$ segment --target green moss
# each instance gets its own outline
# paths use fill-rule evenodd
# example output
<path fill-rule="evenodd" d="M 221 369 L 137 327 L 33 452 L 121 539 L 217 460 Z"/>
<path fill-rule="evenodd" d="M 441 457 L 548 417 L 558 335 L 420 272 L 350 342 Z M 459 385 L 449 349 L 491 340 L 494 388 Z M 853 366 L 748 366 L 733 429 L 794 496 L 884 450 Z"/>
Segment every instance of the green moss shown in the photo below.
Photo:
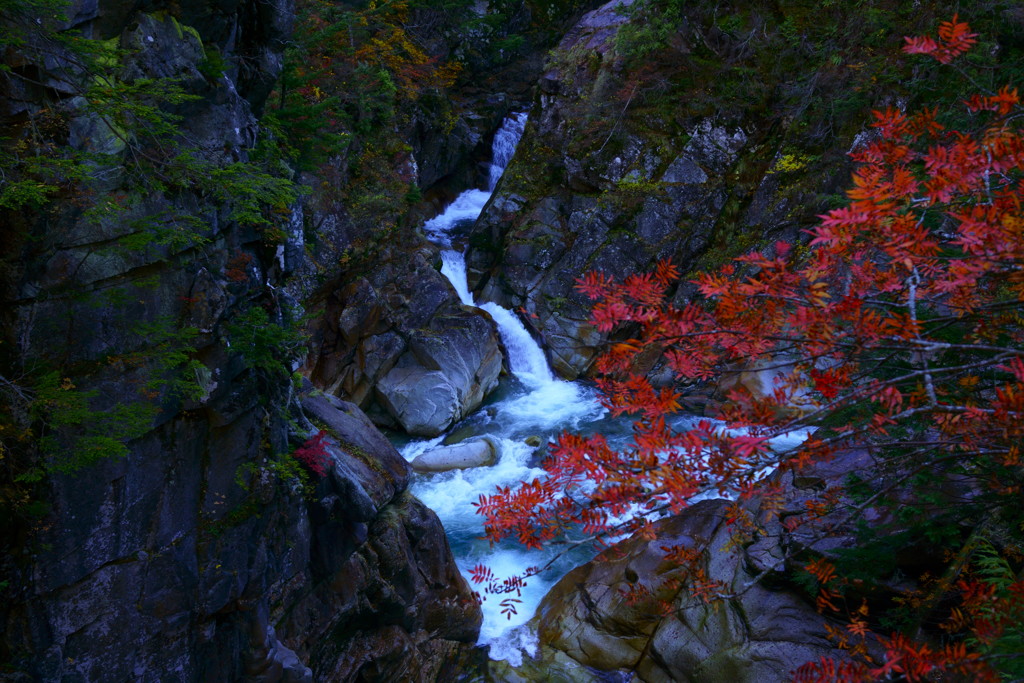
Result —
<path fill-rule="evenodd" d="M 211 538 L 218 538 L 231 529 L 239 526 L 253 519 L 259 519 L 263 506 L 255 496 L 249 495 L 237 506 L 221 519 L 208 522 L 204 525 L 204 529 Z"/>
<path fill-rule="evenodd" d="M 709 247 L 704 251 L 696 261 L 690 264 L 690 268 L 683 280 L 690 279 L 702 272 L 714 272 L 733 259 L 746 253 L 757 247 L 761 239 L 760 231 L 755 226 L 749 227 L 742 226 L 740 220 L 743 214 L 744 202 L 742 197 L 735 193 L 730 196 L 719 215 Z"/>
<path fill-rule="evenodd" d="M 215 81 L 221 77 L 225 71 L 229 68 L 229 64 L 225 61 L 216 45 L 204 45 L 204 59 L 197 66 L 198 69 L 208 80 Z"/>
<path fill-rule="evenodd" d="M 794 151 L 788 151 L 779 157 L 767 172 L 768 174 L 783 173 L 794 173 L 804 169 L 813 161 L 813 157 Z"/>
<path fill-rule="evenodd" d="M 153 15 L 163 21 L 169 21 L 175 29 L 178 39 L 183 40 L 187 34 L 196 40 L 199 44 L 203 44 L 199 33 L 194 27 L 180 23 L 176 18 L 164 12 L 158 12 Z"/>
<path fill-rule="evenodd" d="M 569 300 L 565 297 L 559 297 L 544 295 L 548 310 L 557 313 L 563 309 L 567 304 Z"/>
<path fill-rule="evenodd" d="M 558 152 L 542 144 L 532 125 L 528 122 L 527 129 L 512 161 L 501 180 L 503 194 L 515 194 L 524 197 L 528 203 L 536 201 L 549 194 L 549 189 L 560 185 L 563 177 Z"/>
<path fill-rule="evenodd" d="M 637 213 L 648 198 L 663 198 L 665 187 L 663 182 L 644 179 L 633 176 L 628 176 L 615 183 L 614 187 L 604 191 L 598 199 L 599 206 L 606 207 L 614 207 L 627 220 Z"/>

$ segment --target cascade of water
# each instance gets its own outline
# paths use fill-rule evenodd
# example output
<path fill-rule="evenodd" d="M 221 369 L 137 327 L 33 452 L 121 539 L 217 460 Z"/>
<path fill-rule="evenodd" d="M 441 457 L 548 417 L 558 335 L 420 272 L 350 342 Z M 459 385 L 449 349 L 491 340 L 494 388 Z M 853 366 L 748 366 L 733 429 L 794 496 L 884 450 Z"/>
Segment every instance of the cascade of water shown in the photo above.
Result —
<path fill-rule="evenodd" d="M 413 492 L 441 517 L 458 562 L 464 573 L 477 563 L 488 564 L 498 575 L 511 576 L 528 566 L 546 564 L 553 556 L 536 557 L 538 553 L 513 546 L 493 547 L 481 540 L 482 524 L 471 504 L 480 494 L 542 475 L 533 463 L 534 449 L 523 441 L 531 436 L 545 439 L 563 429 L 576 429 L 605 415 L 591 390 L 580 385 L 555 379 L 542 350 L 515 313 L 489 301 L 480 305 L 494 320 L 506 350 L 509 368 L 521 385 L 509 391 L 503 400 L 469 418 L 480 435 L 487 433 L 501 455 L 493 467 L 450 471 L 413 482 Z M 423 229 L 430 240 L 441 247 L 442 269 L 465 305 L 477 306 L 468 288 L 465 255 L 452 248 L 453 232 L 479 216 L 511 158 L 526 124 L 526 113 L 510 115 L 495 136 L 487 191 L 473 189 L 463 193 L 440 215 L 425 224 Z M 520 612 L 509 620 L 501 612 L 500 599 L 485 600 L 481 643 L 491 644 L 491 657 L 516 661 L 535 638 L 524 625 L 557 576 L 532 577 L 529 588 L 522 590 Z M 403 455 L 410 460 L 441 442 L 441 438 L 411 442 L 402 449 Z M 558 568 L 564 572 L 571 568 L 573 561 L 567 557 Z"/>
<path fill-rule="evenodd" d="M 488 192 L 493 192 L 500 178 L 512 157 L 525 128 L 528 115 L 525 111 L 508 117 L 503 125 L 495 135 L 492 145 L 492 160 L 489 170 Z"/>
<path fill-rule="evenodd" d="M 465 258 L 462 253 L 451 249 L 446 249 L 441 252 L 442 262 L 441 273 L 452 283 L 463 305 L 476 306 L 468 287 Z"/>
<path fill-rule="evenodd" d="M 441 247 L 451 247 L 451 230 L 461 223 L 478 217 L 505 168 L 510 161 L 525 127 L 527 116 L 526 112 L 509 115 L 494 137 L 488 191 L 470 190 L 463 193 L 441 214 L 425 224 L 424 228 L 429 238 Z M 491 314 L 507 351 L 510 371 L 526 385 L 535 389 L 556 381 L 547 363 L 543 351 L 514 313 L 496 304 L 488 302 L 479 306 Z M 476 306 L 468 287 L 464 254 L 449 248 L 442 251 L 442 272 L 453 285 L 463 304 Z"/>
<path fill-rule="evenodd" d="M 490 313 L 496 324 L 508 355 L 509 368 L 512 373 L 530 387 L 536 389 L 555 381 L 542 349 L 529 333 L 523 323 L 510 311 L 492 302 L 487 302 L 479 306 Z"/>
<path fill-rule="evenodd" d="M 491 195 L 491 192 L 475 189 L 470 189 L 462 193 L 440 214 L 423 225 L 424 231 L 429 240 L 441 247 L 450 247 L 452 239 L 451 232 L 454 227 L 466 222 L 471 223 L 476 220 Z"/>

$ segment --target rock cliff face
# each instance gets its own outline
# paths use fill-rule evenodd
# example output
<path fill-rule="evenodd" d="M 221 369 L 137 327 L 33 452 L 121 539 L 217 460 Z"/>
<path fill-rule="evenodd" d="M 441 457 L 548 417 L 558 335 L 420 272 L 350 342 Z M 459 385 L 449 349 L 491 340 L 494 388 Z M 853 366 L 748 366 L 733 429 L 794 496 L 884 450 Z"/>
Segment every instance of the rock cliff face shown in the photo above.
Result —
<path fill-rule="evenodd" d="M 234 484 L 234 472 L 245 463 L 262 431 L 257 410 L 216 429 L 200 420 L 173 421 L 134 448 L 125 461 L 55 482 L 53 526 L 38 539 L 50 547 L 33 557 L 34 569 L 16 604 L 8 605 L 6 639 L 14 664 L 43 680 L 247 680 L 256 681 L 433 680 L 443 668 L 450 671 L 475 640 L 481 617 L 475 602 L 452 559 L 444 532 L 434 515 L 406 492 L 408 466 L 356 407 L 313 397 L 303 402 L 310 414 L 329 431 L 327 475 L 309 492 L 282 486 L 270 470 L 261 470 L 246 490 Z"/>
<path fill-rule="evenodd" d="M 625 33 L 646 21 L 667 21 L 642 15 L 629 19 L 632 3 L 615 0 L 585 15 L 552 52 L 539 83 L 539 94 L 518 152 L 470 240 L 470 287 L 485 299 L 526 310 L 560 374 L 572 378 L 588 371 L 602 339 L 587 322 L 590 303 L 573 290 L 576 278 L 595 269 L 619 278 L 649 269 L 659 260 L 671 259 L 684 273 L 711 266 L 775 238 L 791 239 L 820 212 L 822 197 L 835 192 L 846 175 L 841 149 L 849 148 L 855 128 L 838 131 L 825 152 L 796 115 L 799 105 L 780 99 L 767 114 L 755 98 L 708 113 L 707 91 L 695 64 L 719 63 L 726 70 L 735 59 L 723 45 L 711 44 L 704 5 L 695 2 L 675 18 L 669 43 L 642 60 L 627 56 L 638 48 Z M 771 47 L 745 47 L 749 51 Z"/>
<path fill-rule="evenodd" d="M 52 681 L 140 680 L 169 681 L 456 680 L 473 650 L 481 613 L 454 563 L 438 518 L 407 493 L 409 467 L 357 407 L 304 393 L 304 410 L 289 376 L 297 347 L 286 331 L 297 323 L 296 305 L 280 283 L 304 262 L 299 229 L 275 248 L 256 218 L 243 219 L 239 201 L 202 182 L 202 174 L 231 183 L 261 133 L 257 116 L 278 74 L 294 8 L 288 2 L 236 1 L 158 6 L 106 1 L 75 3 L 61 27 L 118 47 L 117 79 L 138 90 L 161 78 L 174 78 L 184 96 L 164 97 L 156 107 L 180 117 L 160 148 L 127 133 L 119 116 L 142 117 L 151 109 L 115 109 L 75 66 L 75 54 L 50 41 L 22 45 L 0 98 L 8 154 L 26 154 L 17 144 L 65 145 L 82 152 L 82 194 L 54 185 L 44 211 L 4 208 L 4 275 L 3 399 L 13 410 L 3 429 L 61 415 L 45 437 L 60 444 L 70 420 L 87 434 L 70 451 L 53 447 L 46 476 L 3 481 L 4 525 L 0 619 L 0 659 L 5 678 Z M 477 402 L 499 369 L 494 341 L 481 354 L 482 374 L 467 370 L 461 399 Z M 323 429 L 312 456 L 325 470 L 319 477 L 286 455 Z M 256 171 L 244 178 L 261 201 L 277 186 Z M 487 339 L 460 310 L 448 310 L 451 326 Z M 45 367 L 56 367 L 54 384 L 18 382 Z M 169 381 L 147 384 L 185 366 L 188 390 Z M 2 19 L 19 31 L 36 20 L 16 14 Z M 152 412 L 132 413 L 135 404 L 153 405 Z M 126 451 L 116 455 L 119 437 L 129 438 Z M 137 185 L 143 172 L 160 183 Z M 293 225 L 301 225 L 301 212 L 293 205 Z M 9 499 L 12 491 L 36 502 Z M 426 356 L 446 363 L 440 350 Z"/>

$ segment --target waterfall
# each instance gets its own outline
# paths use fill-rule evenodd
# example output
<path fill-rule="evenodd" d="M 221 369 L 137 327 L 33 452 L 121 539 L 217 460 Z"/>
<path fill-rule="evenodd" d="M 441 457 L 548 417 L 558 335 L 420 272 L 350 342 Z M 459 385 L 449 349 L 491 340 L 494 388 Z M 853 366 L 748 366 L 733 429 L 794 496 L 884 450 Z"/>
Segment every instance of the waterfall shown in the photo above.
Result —
<path fill-rule="evenodd" d="M 462 224 L 475 222 L 492 193 L 476 189 L 472 189 L 464 192 L 457 197 L 453 203 L 446 208 L 444 212 L 424 224 L 423 229 L 428 239 L 439 246 L 446 247 L 451 246 L 452 237 L 451 232 L 453 228 Z"/>
<path fill-rule="evenodd" d="M 527 330 L 521 320 L 510 311 L 492 302 L 486 302 L 479 307 L 490 313 L 496 324 L 508 355 L 509 370 L 530 388 L 537 389 L 556 381 L 549 367 L 543 351 Z"/>
<path fill-rule="evenodd" d="M 482 524 L 472 505 L 479 495 L 543 475 L 536 465 L 535 448 L 525 442 L 531 437 L 545 441 L 565 429 L 578 430 L 603 418 L 605 412 L 596 399 L 594 391 L 582 385 L 555 379 L 543 351 L 515 313 L 492 302 L 479 303 L 495 322 L 505 348 L 509 369 L 518 382 L 503 381 L 500 400 L 467 418 L 459 427 L 470 426 L 478 437 L 486 434 L 499 451 L 499 460 L 494 466 L 441 473 L 413 480 L 412 492 L 441 517 L 458 563 L 465 575 L 476 564 L 486 564 L 502 577 L 517 574 L 526 567 L 555 561 L 554 572 L 544 577 L 533 577 L 522 591 L 520 612 L 509 620 L 501 611 L 499 596 L 484 596 L 480 643 L 491 645 L 490 657 L 518 662 L 523 650 L 531 651 L 537 639 L 525 624 L 553 582 L 576 563 L 590 558 L 576 553 L 556 559 L 557 550 L 529 551 L 510 542 L 493 547 L 482 537 Z M 441 248 L 442 273 L 448 278 L 464 305 L 478 306 L 468 288 L 465 255 L 453 247 L 454 236 L 466 230 L 480 215 L 511 158 L 527 121 L 525 112 L 509 116 L 494 137 L 487 191 L 474 189 L 461 193 L 444 212 L 422 226 L 429 239 Z M 412 441 L 402 446 L 402 453 L 409 460 L 441 443 L 444 436 L 427 441 Z"/>
<path fill-rule="evenodd" d="M 464 254 L 451 248 L 452 230 L 468 221 L 476 221 L 507 165 L 511 160 L 526 124 L 527 113 L 510 114 L 496 133 L 492 145 L 492 160 L 489 170 L 488 191 L 472 189 L 462 193 L 443 213 L 424 224 L 425 233 L 431 241 L 442 247 L 442 272 L 453 285 L 464 305 L 476 306 L 468 287 Z M 506 349 L 510 371 L 528 387 L 537 389 L 556 381 L 548 365 L 542 349 L 529 333 L 522 321 L 511 311 L 488 301 L 478 306 L 490 314 L 494 320 Z"/>
<path fill-rule="evenodd" d="M 442 263 L 441 272 L 451 283 L 457 292 L 462 303 L 469 306 L 475 306 L 473 298 L 469 291 L 464 254 L 455 250 L 448 249 L 441 251 Z"/>
<path fill-rule="evenodd" d="M 496 187 L 497 183 L 514 154 L 516 148 L 525 128 L 528 114 L 524 112 L 508 116 L 503 125 L 495 135 L 492 145 L 492 160 L 489 170 L 488 191 L 493 192 Z"/>
<path fill-rule="evenodd" d="M 492 159 L 488 172 L 487 190 L 473 189 L 463 191 L 441 214 L 423 224 L 423 229 L 429 240 L 441 247 L 451 247 L 453 229 L 475 221 L 492 195 L 497 183 L 514 154 L 518 142 L 523 133 L 527 118 L 526 112 L 509 115 L 495 134 L 492 144 Z"/>

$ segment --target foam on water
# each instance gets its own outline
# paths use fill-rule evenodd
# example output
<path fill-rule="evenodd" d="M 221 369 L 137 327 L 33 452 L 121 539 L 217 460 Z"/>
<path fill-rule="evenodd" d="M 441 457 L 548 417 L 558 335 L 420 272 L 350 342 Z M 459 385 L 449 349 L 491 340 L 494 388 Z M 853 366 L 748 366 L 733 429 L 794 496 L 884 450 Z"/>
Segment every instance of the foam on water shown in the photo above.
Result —
<path fill-rule="evenodd" d="M 497 407 L 499 416 L 520 425 L 522 429 L 533 429 L 543 431 L 553 431 L 576 430 L 584 423 L 600 419 L 607 411 L 598 403 L 596 391 L 584 386 L 561 380 L 555 380 L 539 386 L 527 393 L 508 399 Z"/>
<path fill-rule="evenodd" d="M 535 630 L 524 624 L 510 628 L 501 638 L 494 638 L 490 640 L 491 644 L 490 655 L 491 659 L 508 661 L 512 666 L 517 667 L 522 664 L 523 654 L 535 657 L 539 647 L 539 637 Z"/>
<path fill-rule="evenodd" d="M 455 226 L 464 221 L 475 221 L 491 196 L 491 192 L 477 189 L 471 189 L 463 192 L 441 214 L 423 224 L 423 229 L 428 239 L 440 246 L 447 247 L 451 246 L 451 231 Z"/>
<path fill-rule="evenodd" d="M 542 470 L 530 466 L 529 462 L 533 449 L 521 441 L 496 436 L 491 439 L 498 451 L 498 462 L 492 466 L 438 473 L 416 481 L 412 487 L 415 495 L 440 516 L 448 533 L 470 530 L 477 536 L 482 534 L 481 518 L 475 514 L 473 503 L 477 501 L 481 493 L 492 493 L 496 486 L 532 479 L 543 474 Z M 421 452 L 432 447 L 422 448 L 414 441 L 401 452 L 409 461 Z"/>
<path fill-rule="evenodd" d="M 475 514 L 474 504 L 481 494 L 493 493 L 495 488 L 533 479 L 543 474 L 543 470 L 531 465 L 534 449 L 519 439 L 492 435 L 491 440 L 500 454 L 495 466 L 446 472 L 416 479 L 411 486 L 412 493 L 438 514 L 449 537 L 459 568 L 468 581 L 470 569 L 479 564 L 487 565 L 499 579 L 521 574 L 526 567 L 545 564 L 558 552 L 557 547 L 534 550 L 525 549 L 514 541 L 506 541 L 495 546 L 483 538 L 482 518 Z M 542 598 L 563 573 L 580 561 L 567 556 L 558 569 L 530 579 L 518 595 L 484 595 L 481 607 L 484 616 L 479 643 L 491 645 L 490 658 L 507 660 L 516 665 L 520 664 L 524 651 L 533 655 L 537 638 L 524 625 L 533 615 Z M 401 451 L 408 460 L 440 443 L 441 437 L 426 442 L 412 442 Z M 510 425 L 524 426 L 501 419 L 504 403 L 496 406 L 500 414 L 483 428 L 506 424 L 500 431 L 514 431 Z M 516 614 L 506 614 L 500 602 L 509 597 L 517 598 Z"/>
<path fill-rule="evenodd" d="M 442 262 L 441 272 L 453 285 L 463 305 L 474 306 L 474 300 L 468 288 L 465 259 L 463 254 L 454 250 L 446 249 L 441 252 Z"/>

